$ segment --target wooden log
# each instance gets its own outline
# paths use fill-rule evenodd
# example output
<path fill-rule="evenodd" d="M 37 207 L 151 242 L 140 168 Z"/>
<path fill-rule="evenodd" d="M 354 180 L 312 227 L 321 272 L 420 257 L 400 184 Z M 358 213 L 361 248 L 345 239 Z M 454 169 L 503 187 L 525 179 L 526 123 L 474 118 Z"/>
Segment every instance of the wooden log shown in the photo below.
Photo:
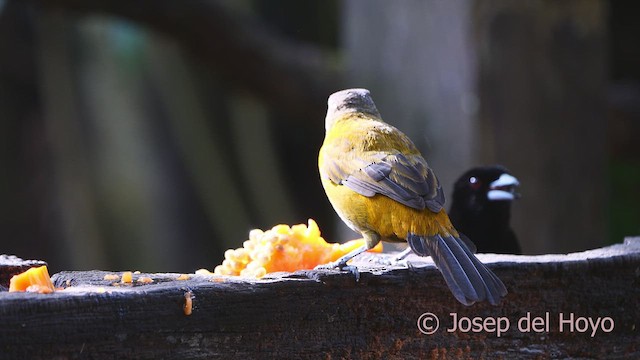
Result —
<path fill-rule="evenodd" d="M 453 359 L 486 358 L 524 359 L 535 358 L 640 358 L 640 238 L 627 238 L 624 243 L 600 249 L 565 255 L 520 256 L 479 254 L 506 284 L 509 294 L 498 307 L 482 303 L 467 307 L 456 302 L 429 258 L 409 257 L 410 267 L 385 267 L 379 264 L 380 254 L 368 254 L 356 262 L 362 274 L 358 283 L 351 274 L 334 271 L 306 271 L 272 274 L 260 280 L 194 275 L 188 280 L 177 280 L 178 274 L 135 274 L 133 285 L 112 285 L 119 280 L 104 280 L 105 272 L 62 272 L 54 276 L 55 285 L 67 288 L 49 295 L 0 292 L 0 358 L 66 358 L 152 359 L 161 358 L 324 358 Z M 432 334 L 424 334 L 436 323 L 425 317 L 427 312 L 439 317 L 439 328 Z M 139 284 L 135 280 L 143 276 L 154 278 L 153 284 Z M 183 309 L 188 297 L 192 303 L 192 312 L 188 316 Z"/>

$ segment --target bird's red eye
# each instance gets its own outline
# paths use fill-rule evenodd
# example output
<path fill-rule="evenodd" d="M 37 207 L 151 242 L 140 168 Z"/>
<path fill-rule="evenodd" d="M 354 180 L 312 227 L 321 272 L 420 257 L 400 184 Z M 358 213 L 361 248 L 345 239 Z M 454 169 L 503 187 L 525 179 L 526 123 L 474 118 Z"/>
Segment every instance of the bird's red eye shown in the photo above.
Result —
<path fill-rule="evenodd" d="M 478 180 L 475 176 L 474 178 L 473 176 L 469 178 L 469 182 L 470 186 L 473 190 L 476 190 L 480 188 L 481 184 L 480 180 Z"/>

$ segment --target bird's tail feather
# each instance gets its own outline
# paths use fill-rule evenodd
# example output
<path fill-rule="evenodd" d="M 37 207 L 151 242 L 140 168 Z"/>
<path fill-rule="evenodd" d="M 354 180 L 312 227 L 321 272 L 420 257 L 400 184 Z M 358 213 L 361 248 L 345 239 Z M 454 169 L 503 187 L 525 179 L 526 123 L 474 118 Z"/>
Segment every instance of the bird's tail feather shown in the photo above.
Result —
<path fill-rule="evenodd" d="M 431 256 L 444 278 L 448 286 L 457 300 L 466 305 L 470 305 L 478 301 L 486 300 L 495 305 L 499 303 L 502 296 L 506 295 L 507 291 L 504 285 L 496 275 L 477 259 L 470 249 L 461 238 L 450 235 L 443 236 L 438 234 L 426 237 L 410 234 L 407 240 L 413 251 L 420 256 Z"/>

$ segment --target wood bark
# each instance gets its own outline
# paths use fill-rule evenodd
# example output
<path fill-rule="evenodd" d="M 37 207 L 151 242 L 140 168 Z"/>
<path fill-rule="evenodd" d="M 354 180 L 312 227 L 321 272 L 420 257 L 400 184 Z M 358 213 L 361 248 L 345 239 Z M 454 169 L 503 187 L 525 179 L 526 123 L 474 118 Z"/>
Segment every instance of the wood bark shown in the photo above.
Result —
<path fill-rule="evenodd" d="M 539 358 L 638 358 L 640 354 L 640 238 L 628 238 L 624 243 L 601 249 L 565 255 L 522 256 L 506 255 L 478 255 L 506 284 L 509 294 L 498 307 L 482 303 L 467 307 L 456 302 L 429 258 L 410 257 L 411 268 L 375 265 L 382 254 L 367 255 L 356 262 L 362 274 L 358 283 L 351 274 L 334 271 L 304 271 L 272 274 L 260 280 L 194 275 L 188 280 L 177 280 L 178 274 L 134 274 L 134 285 L 113 285 L 117 280 L 103 280 L 108 271 L 64 272 L 54 276 L 55 285 L 67 288 L 52 294 L 0 293 L 0 352 L 3 358 L 48 359 L 52 358 L 141 359 L 172 358 L 318 358 L 453 359 L 486 358 L 524 359 Z M 490 325 L 481 331 L 462 331 L 469 324 L 460 320 L 457 331 L 448 331 L 454 327 L 453 314 L 459 319 L 509 319 L 510 327 L 499 335 Z M 418 327 L 419 318 L 426 313 L 433 313 L 440 318 L 440 328 L 431 335 L 423 334 Z M 184 313 L 185 296 L 190 296 L 193 306 L 191 316 Z M 135 281 L 142 276 L 151 276 L 155 282 L 142 285 Z M 595 331 L 588 325 L 589 317 L 593 323 L 600 321 Z M 525 331 L 535 322 L 543 327 Z"/>

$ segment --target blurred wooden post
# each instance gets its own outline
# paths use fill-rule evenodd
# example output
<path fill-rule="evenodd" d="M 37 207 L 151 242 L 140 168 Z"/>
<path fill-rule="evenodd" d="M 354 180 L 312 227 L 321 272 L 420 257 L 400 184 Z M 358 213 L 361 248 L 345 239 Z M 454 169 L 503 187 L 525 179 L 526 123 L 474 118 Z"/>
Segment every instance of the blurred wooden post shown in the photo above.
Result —
<path fill-rule="evenodd" d="M 350 87 L 364 87 L 370 90 L 383 119 L 407 133 L 425 156 L 449 194 L 454 179 L 475 161 L 475 146 L 477 97 L 475 93 L 474 55 L 467 35 L 470 30 L 470 3 L 466 1 L 410 1 L 400 4 L 385 1 L 353 0 L 345 2 L 343 19 L 343 44 L 346 55 L 348 83 Z"/>
<path fill-rule="evenodd" d="M 606 238 L 608 178 L 606 139 L 605 89 L 607 76 L 606 59 L 606 10 L 602 0 L 557 2 L 539 1 L 518 2 L 502 1 L 479 1 L 474 12 L 475 40 L 479 69 L 480 117 L 483 161 L 505 163 L 522 181 L 522 199 L 514 207 L 514 226 L 523 242 L 524 251 L 534 253 L 563 252 L 599 247 Z"/>
<path fill-rule="evenodd" d="M 606 76 L 605 45 L 605 9 L 601 1 L 547 2 L 543 1 L 513 2 L 508 0 L 427 2 L 410 0 L 399 6 L 394 2 L 351 0 L 344 3 L 343 38 L 351 87 L 362 86 L 370 89 L 384 119 L 408 133 L 423 152 L 445 186 L 448 195 L 457 176 L 473 165 L 499 163 L 508 166 L 521 181 L 523 198 L 514 205 L 513 224 L 526 253 L 562 252 L 596 247 L 606 240 L 607 178 L 604 93 Z"/>

